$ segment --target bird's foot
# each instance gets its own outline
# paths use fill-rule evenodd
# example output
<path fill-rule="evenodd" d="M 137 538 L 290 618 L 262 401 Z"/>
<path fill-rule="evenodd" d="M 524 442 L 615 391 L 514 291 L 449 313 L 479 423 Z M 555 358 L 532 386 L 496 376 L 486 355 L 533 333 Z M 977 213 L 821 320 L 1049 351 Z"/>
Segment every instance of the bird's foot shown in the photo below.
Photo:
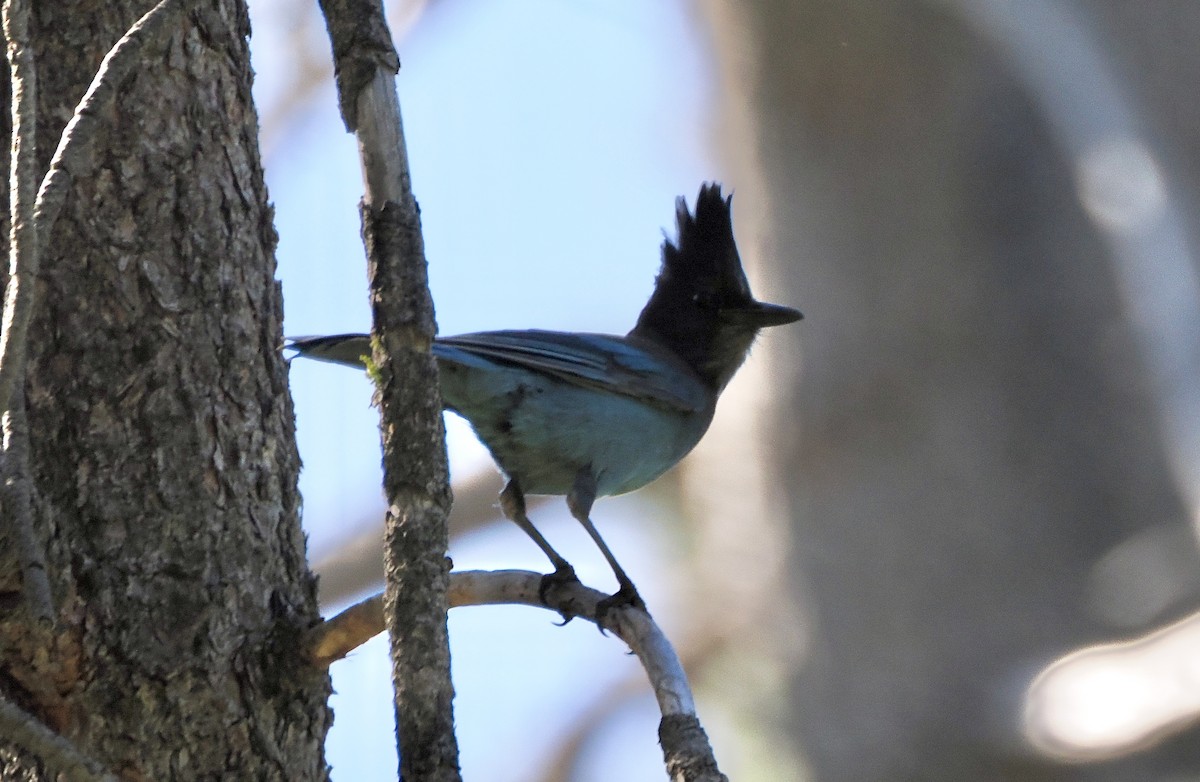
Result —
<path fill-rule="evenodd" d="M 631 581 L 622 584 L 617 592 L 597 602 L 595 618 L 597 625 L 603 634 L 608 613 L 614 609 L 634 608 L 648 613 L 646 604 Z"/>
<path fill-rule="evenodd" d="M 574 583 L 578 585 L 579 581 L 572 566 L 565 564 L 560 566 L 552 573 L 544 575 L 539 583 L 538 594 L 539 598 L 544 605 L 551 607 L 548 599 L 548 595 L 559 588 Z M 564 620 L 559 625 L 560 627 L 568 623 L 577 615 L 565 609 L 557 609 Z"/>

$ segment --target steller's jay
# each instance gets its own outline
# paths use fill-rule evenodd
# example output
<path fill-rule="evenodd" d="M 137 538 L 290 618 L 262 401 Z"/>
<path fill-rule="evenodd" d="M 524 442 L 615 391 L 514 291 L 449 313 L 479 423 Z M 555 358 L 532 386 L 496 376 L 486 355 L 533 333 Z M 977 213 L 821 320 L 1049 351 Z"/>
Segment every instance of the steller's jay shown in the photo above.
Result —
<path fill-rule="evenodd" d="M 644 486 L 673 466 L 697 444 L 710 424 L 718 397 L 744 360 L 759 329 L 790 323 L 803 317 L 796 309 L 755 301 L 750 291 L 732 233 L 731 201 L 714 182 L 701 186 L 693 216 L 682 197 L 677 200 L 678 239 L 662 244 L 663 263 L 651 297 L 627 336 L 528 330 L 505 330 L 437 338 L 431 349 L 437 361 L 444 406 L 466 418 L 508 479 L 500 495 L 501 510 L 541 548 L 556 569 L 542 585 L 576 578 L 572 566 L 550 546 L 526 515 L 524 493 L 566 495 L 569 510 L 594 540 L 616 576 L 620 589 L 600 605 L 601 612 L 619 604 L 645 607 L 637 591 L 591 522 L 589 513 L 596 497 L 626 493 Z M 293 339 L 288 346 L 304 357 L 363 367 L 371 351 L 368 334 Z"/>

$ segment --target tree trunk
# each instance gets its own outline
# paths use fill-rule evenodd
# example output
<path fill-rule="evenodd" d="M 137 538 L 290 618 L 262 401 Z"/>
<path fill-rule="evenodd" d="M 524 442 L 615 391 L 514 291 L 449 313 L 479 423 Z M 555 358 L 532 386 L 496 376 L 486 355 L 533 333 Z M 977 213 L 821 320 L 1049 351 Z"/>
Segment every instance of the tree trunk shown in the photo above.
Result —
<path fill-rule="evenodd" d="M 0 616 L 0 690 L 126 779 L 324 779 L 327 775 L 321 747 L 329 721 L 327 676 L 300 661 L 296 634 L 318 618 L 299 520 L 293 417 L 281 347 L 281 297 L 274 275 L 275 234 L 259 161 L 256 114 L 251 102 L 246 10 L 242 0 L 201 0 L 120 90 L 95 147 L 94 175 L 75 182 L 57 226 L 42 242 L 44 254 L 31 336 L 27 399 L 37 514 L 59 612 L 49 652 L 18 610 Z M 34 32 L 40 80 L 39 147 L 43 170 L 67 120 L 106 52 L 153 3 L 126 1 L 35 3 Z"/>

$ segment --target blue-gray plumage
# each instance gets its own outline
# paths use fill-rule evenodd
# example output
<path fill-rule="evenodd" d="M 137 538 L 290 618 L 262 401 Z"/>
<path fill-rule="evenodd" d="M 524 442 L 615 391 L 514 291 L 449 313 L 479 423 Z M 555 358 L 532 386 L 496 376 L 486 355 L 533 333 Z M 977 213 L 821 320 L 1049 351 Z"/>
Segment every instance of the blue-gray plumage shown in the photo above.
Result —
<path fill-rule="evenodd" d="M 732 233 L 731 198 L 722 196 L 719 184 L 702 185 L 693 216 L 681 197 L 677 205 L 678 239 L 663 244 L 663 262 L 651 299 L 626 337 L 533 330 L 484 332 L 436 339 L 432 349 L 437 361 L 444 405 L 467 419 L 509 480 L 501 493 L 501 509 L 541 547 L 556 568 L 552 580 L 574 579 L 573 569 L 535 529 L 525 513 L 524 493 L 566 495 L 570 511 L 595 541 L 616 575 L 620 588 L 601 608 L 620 604 L 645 605 L 588 517 L 595 498 L 632 491 L 654 480 L 688 453 L 707 431 L 719 395 L 743 361 L 757 332 L 763 327 L 786 324 L 802 317 L 795 309 L 756 301 L 751 295 Z M 361 367 L 371 351 L 367 334 L 295 339 L 288 345 L 302 356 Z"/>

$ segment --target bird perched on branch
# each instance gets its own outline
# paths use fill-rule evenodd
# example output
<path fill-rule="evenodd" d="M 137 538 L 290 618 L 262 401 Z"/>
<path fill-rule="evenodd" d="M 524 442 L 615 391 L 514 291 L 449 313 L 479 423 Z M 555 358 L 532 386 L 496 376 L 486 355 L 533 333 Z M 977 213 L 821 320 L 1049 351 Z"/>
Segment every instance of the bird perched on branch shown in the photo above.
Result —
<path fill-rule="evenodd" d="M 541 548 L 556 569 L 544 584 L 575 579 L 573 568 L 543 537 L 526 515 L 525 494 L 566 495 L 569 510 L 593 539 L 616 576 L 620 589 L 602 604 L 601 611 L 619 605 L 645 607 L 635 587 L 593 525 L 589 515 L 596 497 L 628 493 L 654 480 L 692 450 L 710 425 L 718 396 L 744 360 L 759 329 L 800 320 L 797 309 L 755 301 L 743 270 L 732 231 L 731 198 L 722 195 L 719 183 L 702 185 L 692 214 L 682 196 L 677 202 L 677 240 L 663 242 L 661 267 L 653 293 L 632 330 L 624 336 L 530 330 L 504 330 L 438 338 L 431 348 L 438 364 L 444 406 L 466 418 L 508 479 L 500 495 L 501 510 Z M 303 357 L 363 367 L 371 351 L 368 334 L 293 339 L 288 345 Z"/>

